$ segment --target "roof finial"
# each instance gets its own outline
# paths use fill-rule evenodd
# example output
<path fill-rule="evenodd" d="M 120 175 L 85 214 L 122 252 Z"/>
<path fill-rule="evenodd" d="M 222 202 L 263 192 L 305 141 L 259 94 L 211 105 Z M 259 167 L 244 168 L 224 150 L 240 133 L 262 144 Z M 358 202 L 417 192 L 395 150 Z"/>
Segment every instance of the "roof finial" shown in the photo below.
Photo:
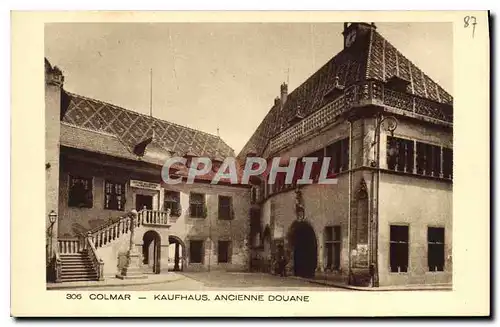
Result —
<path fill-rule="evenodd" d="M 217 136 L 220 137 L 220 130 L 218 126 L 217 129 Z"/>

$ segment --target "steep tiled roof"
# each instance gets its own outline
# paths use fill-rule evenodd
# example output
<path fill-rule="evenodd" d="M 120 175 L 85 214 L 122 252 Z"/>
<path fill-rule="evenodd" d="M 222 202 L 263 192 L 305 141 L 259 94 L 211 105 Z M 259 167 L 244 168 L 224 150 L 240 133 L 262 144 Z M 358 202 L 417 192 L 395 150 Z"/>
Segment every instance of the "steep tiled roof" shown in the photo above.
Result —
<path fill-rule="evenodd" d="M 154 145 L 161 148 L 170 153 L 181 156 L 190 151 L 197 156 L 222 157 L 234 156 L 234 152 L 220 137 L 169 122 L 141 114 L 107 103 L 64 91 L 64 107 L 62 113 L 62 121 L 67 124 L 94 131 L 101 132 L 115 136 L 132 154 L 136 145 L 149 138 L 153 137 Z M 110 153 L 115 150 L 109 149 Z"/>
<path fill-rule="evenodd" d="M 342 50 L 292 92 L 288 95 L 284 106 L 277 102 L 270 110 L 242 150 L 238 157 L 242 157 L 250 152 L 261 154 L 270 139 L 290 126 L 288 122 L 299 112 L 302 117 L 308 116 L 333 100 L 334 97 L 330 96 L 336 84 L 342 89 L 362 80 L 374 79 L 385 82 L 392 77 L 396 76 L 408 81 L 407 92 L 434 101 L 447 104 L 452 104 L 453 100 L 452 96 L 425 74 L 405 57 L 373 28 L 369 28 L 369 32 L 359 35 L 353 45 Z M 370 26 L 362 23 L 363 27 Z"/>
<path fill-rule="evenodd" d="M 368 60 L 367 78 L 385 81 L 394 76 L 400 77 L 410 82 L 407 88 L 407 92 L 425 98 L 441 103 L 452 104 L 453 100 L 452 96 L 448 93 L 408 59 L 382 36 L 377 32 L 373 30 L 370 46 L 370 50 Z"/>

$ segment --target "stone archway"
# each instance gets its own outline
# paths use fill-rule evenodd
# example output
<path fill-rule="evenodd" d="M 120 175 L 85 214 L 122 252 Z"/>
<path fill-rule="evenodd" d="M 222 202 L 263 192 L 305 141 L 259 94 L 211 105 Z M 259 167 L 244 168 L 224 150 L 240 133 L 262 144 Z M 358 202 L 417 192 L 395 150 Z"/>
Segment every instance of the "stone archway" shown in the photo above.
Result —
<path fill-rule="evenodd" d="M 161 269 L 160 263 L 161 261 L 161 237 L 156 231 L 150 230 L 143 235 L 143 243 L 142 247 L 143 263 L 146 268 L 147 266 L 147 271 L 159 274 Z"/>
<path fill-rule="evenodd" d="M 183 271 L 186 261 L 186 250 L 185 243 L 178 237 L 173 235 L 169 235 L 169 265 L 168 269 L 172 271 Z"/>
<path fill-rule="evenodd" d="M 314 230 L 308 222 L 302 221 L 295 221 L 290 227 L 288 235 L 288 242 L 292 258 L 290 258 L 293 263 L 293 271 L 294 275 L 304 277 L 314 277 L 317 265 L 317 239 Z"/>

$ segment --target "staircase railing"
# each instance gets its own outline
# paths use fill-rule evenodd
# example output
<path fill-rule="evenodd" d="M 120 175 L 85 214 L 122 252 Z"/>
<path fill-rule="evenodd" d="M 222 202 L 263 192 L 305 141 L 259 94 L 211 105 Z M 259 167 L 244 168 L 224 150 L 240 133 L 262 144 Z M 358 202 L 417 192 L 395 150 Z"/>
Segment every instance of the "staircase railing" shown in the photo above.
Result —
<path fill-rule="evenodd" d="M 56 252 L 55 257 L 55 282 L 57 283 L 61 281 L 62 269 L 62 262 L 60 256 L 60 254 Z"/>
<path fill-rule="evenodd" d="M 58 238 L 57 243 L 58 241 L 58 253 L 65 254 L 77 253 L 82 250 L 81 246 L 81 242 L 79 238 L 75 237 L 76 238 Z"/>
<path fill-rule="evenodd" d="M 168 211 L 161 211 L 145 209 L 143 210 L 142 210 L 138 213 L 139 217 L 139 221 L 141 221 L 145 225 L 156 225 L 160 226 L 165 225 L 163 226 L 169 225 L 170 208 L 166 210 Z"/>
<path fill-rule="evenodd" d="M 86 249 L 101 280 L 103 277 L 103 262 L 97 254 L 97 249 L 117 239 L 122 235 L 130 232 L 133 220 L 130 213 L 128 215 L 114 219 L 88 231 L 80 234 L 79 237 L 69 238 L 58 238 L 58 248 L 55 265 L 56 273 L 56 281 L 60 276 L 62 263 L 59 255 L 77 253 Z M 169 209 L 162 211 L 143 209 L 137 213 L 139 218 L 135 222 L 135 227 L 140 227 L 141 225 L 164 226 L 168 226 L 170 214 Z"/>
<path fill-rule="evenodd" d="M 90 259 L 95 270 L 97 272 L 98 280 L 104 280 L 104 263 L 102 259 L 98 256 L 97 251 L 95 247 L 91 233 L 90 234 L 90 231 L 85 239 L 85 246 Z"/>
<path fill-rule="evenodd" d="M 118 238 L 122 235 L 130 232 L 132 222 L 132 218 L 130 214 L 115 219 L 88 231 L 87 234 L 92 237 L 92 241 L 96 249 L 102 247 Z M 169 226 L 169 210 L 165 211 L 161 211 L 144 209 L 138 212 L 138 219 L 134 222 L 136 223 L 135 227 L 139 227 L 142 225 Z"/>
<path fill-rule="evenodd" d="M 96 249 L 101 247 L 109 243 L 118 238 L 123 234 L 127 234 L 130 230 L 131 225 L 132 221 L 131 217 L 125 216 L 126 217 L 121 217 L 110 224 L 101 225 L 99 227 L 89 231 L 87 234 L 91 237 L 94 245 Z M 140 221 L 136 221 L 137 227 L 140 225 Z"/>

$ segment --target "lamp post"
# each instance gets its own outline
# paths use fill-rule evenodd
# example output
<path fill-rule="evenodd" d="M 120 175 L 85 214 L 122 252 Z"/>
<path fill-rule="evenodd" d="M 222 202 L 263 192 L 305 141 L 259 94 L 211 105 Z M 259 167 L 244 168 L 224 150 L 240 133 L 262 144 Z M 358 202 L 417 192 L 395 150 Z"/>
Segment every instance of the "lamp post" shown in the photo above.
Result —
<path fill-rule="evenodd" d="M 49 244 L 48 259 L 49 261 L 52 260 L 53 252 L 53 231 L 54 225 L 57 219 L 57 213 L 53 210 L 51 210 L 48 216 L 49 218 L 50 225 L 48 231 Z"/>
<path fill-rule="evenodd" d="M 369 250 L 369 264 L 370 282 L 371 286 L 378 286 L 379 279 L 378 272 L 378 261 L 377 259 L 378 239 L 379 203 L 380 177 L 381 176 L 380 167 L 380 148 L 381 144 L 380 140 L 381 134 L 381 129 L 385 124 L 385 129 L 393 136 L 398 124 L 397 119 L 393 116 L 383 116 L 380 114 L 376 116 L 376 120 L 374 140 L 372 143 L 372 147 L 374 147 L 374 159 L 371 163 L 371 166 L 376 170 L 372 172 L 372 181 L 371 185 L 372 191 L 372 212 L 369 233 L 371 236 Z M 387 150 L 388 155 L 392 158 L 396 155 L 397 151 L 395 145 L 392 141 Z"/>

